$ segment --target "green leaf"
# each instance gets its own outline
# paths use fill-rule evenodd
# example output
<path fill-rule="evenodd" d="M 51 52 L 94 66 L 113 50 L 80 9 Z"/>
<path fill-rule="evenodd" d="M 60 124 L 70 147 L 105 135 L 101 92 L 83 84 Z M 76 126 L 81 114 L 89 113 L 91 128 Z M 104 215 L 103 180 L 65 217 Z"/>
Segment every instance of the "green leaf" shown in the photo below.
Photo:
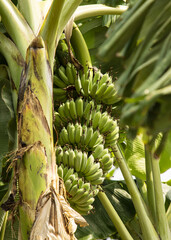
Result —
<path fill-rule="evenodd" d="M 6 81 L 9 81 L 6 79 L 0 81 L 0 113 L 1 111 L 0 118 L 0 150 L 0 158 L 6 153 L 8 152 L 8 139 L 9 141 L 8 134 L 8 123 L 11 118 L 10 113 L 7 107 L 2 98 L 2 90 Z M 0 162 L 0 173 L 2 169 L 1 161 Z"/>
<path fill-rule="evenodd" d="M 26 51 L 30 43 L 34 38 L 34 35 L 31 29 L 26 21 L 15 5 L 11 2 L 13 1 L 6 0 L 4 1 L 0 1 L 1 6 L 0 10 L 0 14 L 2 18 L 2 21 L 5 27 L 15 43 L 24 58 L 25 58 Z"/>
<path fill-rule="evenodd" d="M 145 156 L 143 140 L 142 141 L 143 136 L 144 135 L 140 134 L 133 140 L 131 139 L 127 139 L 127 147 L 125 153 L 125 157 L 127 161 L 127 163 L 132 175 L 143 180 L 146 180 L 145 162 Z"/>
<path fill-rule="evenodd" d="M 143 2 L 145 1 L 139 1 L 133 8 L 128 10 L 127 12 L 122 15 L 123 19 L 123 21 L 119 21 L 119 23 L 116 27 L 115 32 L 112 26 L 112 28 L 111 28 L 107 39 L 101 46 L 99 50 L 99 54 L 101 58 L 105 58 L 106 60 L 110 61 L 116 53 L 116 52 L 121 50 L 123 46 L 127 43 L 128 39 L 133 36 L 138 29 L 138 32 L 143 22 L 145 16 L 150 8 L 150 5 L 154 2 L 152 1 Z"/>
<path fill-rule="evenodd" d="M 11 117 L 11 118 L 8 123 L 8 135 L 9 139 L 8 144 L 8 151 L 11 151 L 17 148 L 17 131 L 16 120 L 14 111 L 13 102 L 11 94 L 10 84 L 5 84 L 7 85 L 3 87 L 2 94 L 2 98 L 8 109 L 10 113 Z"/>
<path fill-rule="evenodd" d="M 85 218 L 89 224 L 89 226 L 84 228 L 79 227 L 76 233 L 76 237 L 79 239 L 83 240 L 104 239 L 112 235 L 117 232 L 112 223 L 101 203 L 98 198 L 97 196 L 93 205 L 94 207 L 90 215 L 86 216 L 85 217 Z M 110 180 L 106 180 L 103 189 L 112 204 L 119 215 L 123 222 L 128 224 L 134 219 L 135 215 L 135 210 L 129 194 L 128 193 L 126 189 L 126 186 L 124 182 L 119 182 Z M 130 234 L 133 230 L 133 226 L 135 227 L 135 224 L 133 224 L 132 228 L 130 224 Z M 136 239 L 138 238 L 133 238 Z"/>
<path fill-rule="evenodd" d="M 9 221 L 9 218 L 7 222 L 6 229 L 4 239 L 5 240 L 18 240 L 18 236 L 19 222 L 18 216 L 13 216 L 13 217 L 12 221 L 11 218 Z"/>
<path fill-rule="evenodd" d="M 127 139 L 127 144 L 125 152 L 125 157 L 127 161 L 127 163 L 132 175 L 145 181 L 146 179 L 146 175 L 145 158 L 144 145 L 143 138 L 143 134 L 138 134 L 135 139 Z M 160 171 L 160 173 L 164 173 L 166 171 L 171 168 L 171 131 L 170 131 L 161 154 L 159 157 Z M 153 154 L 155 154 L 155 152 L 160 143 L 162 138 L 162 134 L 159 134 L 157 138 L 155 143 L 155 147 L 153 150 Z"/>
<path fill-rule="evenodd" d="M 171 168 L 171 132 L 170 130 L 165 144 L 165 145 L 160 157 L 160 172 L 162 173 L 166 171 Z"/>

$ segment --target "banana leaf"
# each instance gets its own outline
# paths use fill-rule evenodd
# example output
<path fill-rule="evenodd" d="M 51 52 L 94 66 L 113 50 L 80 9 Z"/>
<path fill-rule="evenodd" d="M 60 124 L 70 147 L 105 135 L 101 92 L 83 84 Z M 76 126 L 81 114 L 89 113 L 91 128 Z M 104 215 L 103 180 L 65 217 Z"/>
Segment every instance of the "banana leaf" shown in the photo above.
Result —
<path fill-rule="evenodd" d="M 120 182 L 109 180 L 105 180 L 105 182 L 103 186 L 103 191 L 104 191 L 122 220 L 126 225 L 134 238 L 135 239 L 139 239 L 138 235 L 140 232 L 139 224 L 135 216 L 135 210 L 131 199 L 126 187 L 125 183 L 121 181 Z M 94 208 L 88 216 L 84 216 L 86 220 L 89 224 L 90 225 L 84 228 L 78 228 L 76 233 L 76 237 L 80 240 L 106 239 L 106 238 L 115 234 L 117 234 L 117 232 L 106 212 L 104 208 L 97 197 L 96 198 L 94 204 Z"/>

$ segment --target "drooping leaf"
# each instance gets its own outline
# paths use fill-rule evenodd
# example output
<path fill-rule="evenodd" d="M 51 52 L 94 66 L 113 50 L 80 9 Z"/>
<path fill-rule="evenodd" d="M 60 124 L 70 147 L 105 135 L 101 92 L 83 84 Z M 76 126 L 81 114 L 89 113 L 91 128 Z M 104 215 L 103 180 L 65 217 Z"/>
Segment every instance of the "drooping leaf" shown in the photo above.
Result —
<path fill-rule="evenodd" d="M 142 138 L 144 136 L 140 135 L 136 135 L 138 136 L 133 140 L 131 139 L 127 139 L 127 145 L 125 153 L 125 157 L 127 161 L 128 166 L 131 172 L 131 174 L 143 180 L 147 179 L 146 178 L 145 165 L 145 159 L 144 146 Z"/>

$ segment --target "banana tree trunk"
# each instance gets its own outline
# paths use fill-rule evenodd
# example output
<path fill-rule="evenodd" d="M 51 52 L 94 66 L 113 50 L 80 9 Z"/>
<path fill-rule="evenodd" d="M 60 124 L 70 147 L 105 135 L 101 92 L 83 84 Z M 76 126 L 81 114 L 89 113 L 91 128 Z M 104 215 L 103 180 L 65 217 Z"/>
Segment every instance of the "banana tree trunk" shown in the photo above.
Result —
<path fill-rule="evenodd" d="M 18 142 L 20 159 L 17 163 L 16 172 L 16 179 L 18 179 L 19 192 L 20 196 L 19 216 L 20 222 L 19 235 L 19 239 L 24 240 L 30 239 L 34 240 L 61 239 L 75 239 L 74 233 L 76 229 L 76 222 L 83 226 L 86 225 L 85 220 L 69 206 L 65 199 L 65 190 L 62 181 L 58 178 L 53 140 L 53 89 L 52 74 L 47 55 L 46 47 L 41 37 L 37 37 L 32 42 L 27 50 L 25 66 L 22 73 L 19 91 L 18 102 Z"/>

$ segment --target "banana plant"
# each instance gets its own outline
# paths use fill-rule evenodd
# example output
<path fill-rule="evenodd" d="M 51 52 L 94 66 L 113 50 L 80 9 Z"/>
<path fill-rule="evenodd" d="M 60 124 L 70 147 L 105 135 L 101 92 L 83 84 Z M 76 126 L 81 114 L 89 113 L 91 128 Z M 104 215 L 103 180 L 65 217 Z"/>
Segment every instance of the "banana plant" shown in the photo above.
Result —
<path fill-rule="evenodd" d="M 99 26 L 102 30 L 102 21 L 107 21 L 106 26 L 110 26 L 110 22 L 114 21 L 109 30 L 109 37 L 99 51 L 102 63 L 115 56 L 116 48 L 121 49 L 124 45 L 123 54 L 136 43 L 134 37 L 127 43 L 128 37 L 132 37 L 130 29 L 134 29 L 134 33 L 138 36 L 136 30 L 140 28 L 142 20 L 146 16 L 154 1 L 141 1 L 127 11 L 124 1 L 120 1 L 124 6 L 118 6 L 113 3 L 110 7 L 102 4 L 109 1 L 95 1 L 90 5 L 80 5 L 82 0 L 48 0 L 44 1 L 30 0 L 19 1 L 0 0 L 0 64 L 0 85 L 2 100 L 0 107 L 7 112 L 10 119 L 7 127 L 9 146 L 4 148 L 7 153 L 2 155 L 0 163 L 1 179 L 0 239 L 74 239 L 104 239 L 110 236 L 127 240 L 138 239 L 157 239 L 169 240 L 170 236 L 169 223 L 170 209 L 168 205 L 168 220 L 165 212 L 161 186 L 159 165 L 152 158 L 153 154 L 158 156 L 163 152 L 164 159 L 169 148 L 170 140 L 164 132 L 158 138 L 156 142 L 143 131 L 143 136 L 147 138 L 144 150 L 144 142 L 138 135 L 134 141 L 130 140 L 126 132 L 122 133 L 121 126 L 128 123 L 124 117 L 129 100 L 124 103 L 124 99 L 122 85 L 123 77 L 119 71 L 119 80 L 115 83 L 109 73 L 103 73 L 92 65 L 92 57 L 94 62 L 101 61 L 87 48 L 88 39 L 85 31 L 90 31 L 93 37 L 94 26 Z M 125 178 L 125 182 L 116 182 L 109 180 L 113 171 L 109 172 L 114 163 L 115 158 Z M 168 31 L 169 22 L 163 16 L 169 5 L 161 12 L 164 34 Z M 135 165 L 140 156 L 146 164 L 146 170 L 142 171 L 140 164 L 132 170 L 131 164 Z M 161 57 L 166 53 L 166 47 L 169 43 L 169 37 L 162 50 Z M 137 177 L 138 189 L 132 177 L 131 173 Z M 168 81 L 169 70 L 162 82 Z M 119 16 L 124 13 L 116 22 L 112 16 Z M 117 34 L 112 36 L 113 26 Z M 157 99 L 155 94 L 151 100 Z M 117 121 L 121 117 L 121 125 Z M 164 94 L 156 92 L 157 96 Z M 132 126 L 128 121 L 130 131 Z M 150 170 L 154 173 L 152 179 Z M 154 7 L 155 12 L 160 8 Z M 134 23 L 136 28 L 131 28 Z M 144 180 L 146 177 L 147 187 Z M 164 66 L 168 65 L 163 61 Z"/>
<path fill-rule="evenodd" d="M 0 33 L 0 51 L 7 65 L 1 66 L 3 79 L 7 79 L 5 85 L 11 88 L 12 105 L 10 109 L 15 129 L 14 132 L 14 141 L 10 148 L 11 152 L 4 157 L 11 163 L 6 170 L 11 176 L 9 188 L 1 202 L 2 209 L 7 212 L 2 214 L 1 231 L 1 239 L 4 239 L 5 229 L 8 216 L 8 211 L 12 211 L 11 215 L 13 219 L 16 209 L 19 219 L 19 226 L 18 239 L 75 239 L 74 234 L 76 228 L 76 224 L 83 226 L 87 225 L 86 220 L 77 212 L 70 207 L 66 199 L 66 194 L 63 182 L 57 173 L 56 156 L 55 157 L 53 130 L 53 69 L 54 65 L 56 48 L 62 33 L 67 24 L 79 5 L 81 1 L 60 1 L 56 0 L 52 1 L 17 1 L 17 3 L 7 0 L 2 0 L 0 3 L 0 11 L 1 25 L 3 29 Z M 88 10 L 84 11 L 84 6 L 75 13 L 77 20 L 83 15 L 83 19 Z M 106 11 L 113 12 L 113 9 L 99 5 L 99 14 Z M 97 15 L 94 8 L 90 15 Z M 123 12 L 115 9 L 116 15 Z M 3 96 L 5 97 L 7 93 L 6 89 Z"/>

